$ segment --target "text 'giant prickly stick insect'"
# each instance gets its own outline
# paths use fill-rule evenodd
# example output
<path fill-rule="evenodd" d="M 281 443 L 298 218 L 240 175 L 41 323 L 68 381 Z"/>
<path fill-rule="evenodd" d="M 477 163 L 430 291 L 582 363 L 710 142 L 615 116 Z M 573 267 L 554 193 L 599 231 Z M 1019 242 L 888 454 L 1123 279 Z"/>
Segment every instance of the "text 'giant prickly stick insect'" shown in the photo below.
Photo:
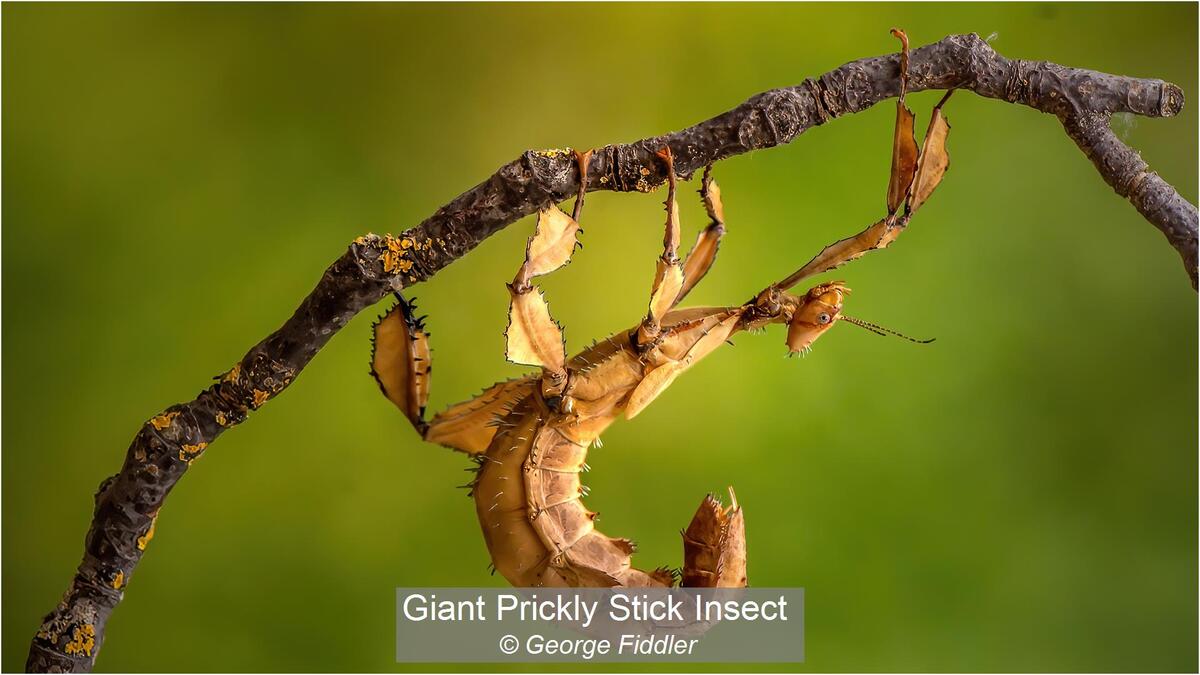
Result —
<path fill-rule="evenodd" d="M 424 324 L 403 299 L 376 324 L 372 371 L 385 395 L 398 405 L 425 440 L 468 453 L 479 463 L 471 488 L 484 537 L 495 568 L 514 586 L 629 586 L 745 587 L 746 551 L 743 514 L 735 498 L 727 508 L 711 495 L 704 500 L 683 535 L 684 559 L 680 574 L 661 567 L 649 573 L 631 566 L 632 542 L 602 534 L 594 526 L 595 515 L 580 500 L 587 493 L 580 481 L 588 449 L 620 414 L 633 419 L 681 374 L 737 333 L 779 323 L 788 325 L 787 346 L 792 353 L 809 351 L 813 342 L 841 319 L 880 334 L 894 332 L 841 313 L 848 290 L 842 282 L 823 283 L 798 296 L 787 291 L 800 281 L 891 244 L 940 182 L 949 164 L 945 147 L 949 126 L 941 112 L 946 97 L 936 106 L 920 151 L 913 134 L 914 116 L 905 103 L 909 46 L 902 31 L 892 30 L 902 43 L 900 83 L 886 217 L 857 234 L 826 247 L 803 267 L 740 306 L 675 309 L 713 264 L 725 226 L 720 190 L 706 169 L 700 192 L 711 222 L 700 234 L 686 261 L 677 257 L 680 235 L 673 156 L 668 147 L 658 154 L 668 169 L 667 217 L 663 251 L 657 262 L 647 315 L 637 326 L 601 341 L 568 359 L 562 334 L 533 279 L 566 265 L 576 248 L 590 153 L 577 153 L 581 187 L 571 217 L 553 205 L 540 211 L 535 234 L 528 240 L 525 259 L 511 284 L 506 356 L 510 362 L 539 367 L 541 372 L 499 383 L 425 421 L 424 410 L 429 390 L 430 348 Z"/>

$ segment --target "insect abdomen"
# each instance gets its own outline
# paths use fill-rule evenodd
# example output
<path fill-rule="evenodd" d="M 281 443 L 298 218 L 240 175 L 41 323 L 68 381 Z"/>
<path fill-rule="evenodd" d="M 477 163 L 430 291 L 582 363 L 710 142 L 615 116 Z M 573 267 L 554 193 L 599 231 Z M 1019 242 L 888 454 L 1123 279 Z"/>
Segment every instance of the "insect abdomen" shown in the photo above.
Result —
<path fill-rule="evenodd" d="M 509 423 L 496 434 L 485 455 L 473 488 L 473 494 L 485 541 L 496 569 L 512 584 L 519 587 L 539 586 L 549 561 L 548 552 L 528 518 L 523 466 L 543 420 L 531 396 L 517 405 L 504 421 Z"/>
<path fill-rule="evenodd" d="M 495 567 L 513 586 L 626 586 L 671 585 L 673 579 L 668 573 L 644 573 L 629 566 L 634 546 L 627 540 L 608 537 L 594 528 L 594 514 L 583 505 L 580 476 L 587 453 L 587 444 L 570 440 L 551 425 L 551 415 L 533 395 L 514 407 L 487 451 L 474 486 L 474 497 L 484 536 Z"/>

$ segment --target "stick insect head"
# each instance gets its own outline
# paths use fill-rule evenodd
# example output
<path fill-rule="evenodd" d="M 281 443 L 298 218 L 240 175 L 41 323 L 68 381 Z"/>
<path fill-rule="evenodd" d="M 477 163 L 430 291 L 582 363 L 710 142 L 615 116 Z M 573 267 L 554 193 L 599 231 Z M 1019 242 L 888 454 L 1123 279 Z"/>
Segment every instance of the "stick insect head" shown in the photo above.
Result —
<path fill-rule="evenodd" d="M 834 325 L 841 315 L 844 297 L 851 291 L 841 282 L 832 282 L 813 287 L 803 296 L 791 298 L 794 304 L 788 324 L 787 346 L 792 353 L 798 352 L 805 353 L 809 351 L 813 342 Z"/>
<path fill-rule="evenodd" d="M 787 320 L 789 327 L 787 341 L 790 353 L 807 353 L 815 340 L 839 321 L 847 322 L 881 336 L 894 336 L 919 344 L 931 344 L 935 339 L 918 339 L 868 321 L 842 314 L 844 297 L 851 292 L 842 282 L 831 282 L 813 287 L 803 296 L 794 296 L 784 293 L 781 303 L 785 308 L 790 308 L 790 316 L 785 312 L 780 315 L 782 320 Z"/>

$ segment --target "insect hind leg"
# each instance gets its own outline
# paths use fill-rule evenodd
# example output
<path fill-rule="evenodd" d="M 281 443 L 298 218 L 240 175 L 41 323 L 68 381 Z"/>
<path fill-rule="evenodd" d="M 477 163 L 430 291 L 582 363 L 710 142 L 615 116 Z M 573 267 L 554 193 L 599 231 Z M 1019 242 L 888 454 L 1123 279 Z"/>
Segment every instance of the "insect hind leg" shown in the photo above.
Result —
<path fill-rule="evenodd" d="M 419 434 L 424 436 L 428 427 L 424 417 L 430 387 L 431 357 L 428 333 L 425 328 L 424 318 L 415 316 L 416 305 L 396 293 L 397 304 L 385 313 L 374 326 L 373 346 L 370 371 L 385 396 L 400 408 Z"/>

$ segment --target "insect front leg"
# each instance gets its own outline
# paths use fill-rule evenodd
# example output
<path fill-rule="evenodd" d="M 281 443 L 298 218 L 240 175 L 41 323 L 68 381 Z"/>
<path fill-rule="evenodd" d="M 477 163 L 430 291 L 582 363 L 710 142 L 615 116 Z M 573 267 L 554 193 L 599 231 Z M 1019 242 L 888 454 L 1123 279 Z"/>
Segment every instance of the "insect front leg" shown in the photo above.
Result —
<path fill-rule="evenodd" d="M 675 301 L 675 305 L 681 302 L 685 297 L 705 276 L 715 261 L 721 239 L 726 231 L 720 188 L 711 175 L 712 165 L 705 168 L 700 193 L 711 222 L 698 236 L 696 242 L 683 264 L 684 281 Z"/>
<path fill-rule="evenodd" d="M 645 349 L 654 344 L 659 337 L 662 317 L 677 303 L 684 284 L 684 269 L 678 257 L 678 251 L 680 240 L 680 228 L 678 207 L 676 199 L 676 189 L 677 179 L 674 171 L 673 156 L 669 146 L 658 152 L 658 157 L 666 163 L 668 171 L 668 196 L 665 203 L 667 214 L 662 255 L 658 258 L 648 311 L 636 332 L 635 340 L 639 349 Z"/>
<path fill-rule="evenodd" d="M 908 75 L 908 41 L 903 31 L 892 29 L 892 33 L 902 42 L 900 77 L 901 83 L 896 110 L 891 168 L 887 197 L 887 216 L 859 233 L 825 247 L 820 253 L 794 273 L 772 287 L 781 290 L 787 290 L 805 278 L 831 270 L 874 250 L 885 248 L 901 234 L 914 214 L 925 202 L 943 178 L 948 166 L 946 143 L 950 127 L 941 110 L 954 90 L 949 91 L 934 108 L 923 144 L 919 150 L 913 133 L 915 117 L 905 103 Z"/>
<path fill-rule="evenodd" d="M 508 326 L 506 330 L 506 357 L 510 362 L 540 367 L 543 371 L 543 394 L 555 396 L 564 392 L 567 382 L 566 355 L 561 327 L 552 319 L 542 291 L 531 283 L 534 278 L 552 272 L 567 264 L 578 244 L 579 227 L 577 218 L 581 211 L 586 188 L 589 153 L 575 153 L 580 172 L 580 187 L 575 206 L 575 217 L 569 216 L 553 204 L 539 211 L 536 233 L 527 241 L 525 259 L 508 288 L 511 296 Z"/>

